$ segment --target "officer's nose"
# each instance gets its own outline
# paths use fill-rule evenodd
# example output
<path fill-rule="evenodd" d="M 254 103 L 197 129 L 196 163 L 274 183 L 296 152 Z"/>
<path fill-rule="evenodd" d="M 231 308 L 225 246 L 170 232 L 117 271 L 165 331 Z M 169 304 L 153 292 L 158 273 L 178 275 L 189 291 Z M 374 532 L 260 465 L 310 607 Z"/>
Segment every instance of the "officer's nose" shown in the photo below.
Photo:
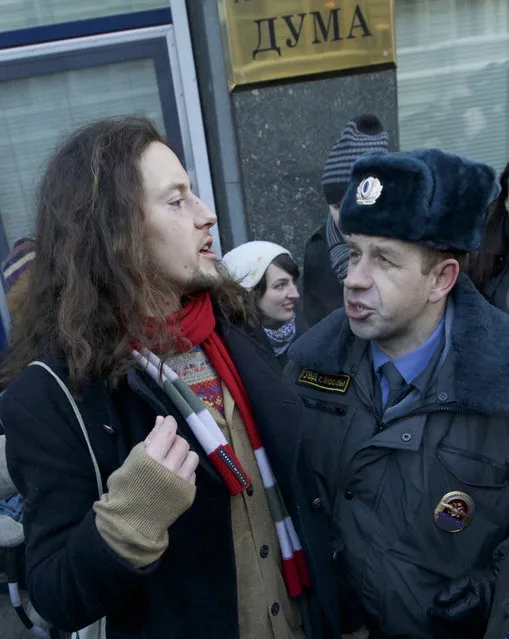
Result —
<path fill-rule="evenodd" d="M 348 266 L 347 276 L 344 282 L 344 288 L 349 290 L 360 289 L 369 289 L 372 285 L 372 280 L 367 259 L 363 257 L 362 258 L 355 260 L 350 259 Z"/>

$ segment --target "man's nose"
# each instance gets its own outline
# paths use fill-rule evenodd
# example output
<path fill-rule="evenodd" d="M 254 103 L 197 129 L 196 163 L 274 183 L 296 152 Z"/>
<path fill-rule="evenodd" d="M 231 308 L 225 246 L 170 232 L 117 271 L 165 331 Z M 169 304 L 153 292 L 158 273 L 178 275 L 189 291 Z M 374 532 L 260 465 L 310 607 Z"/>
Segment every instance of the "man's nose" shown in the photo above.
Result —
<path fill-rule="evenodd" d="M 196 201 L 195 205 L 196 209 L 195 218 L 195 224 L 198 228 L 211 227 L 215 225 L 217 221 L 217 216 L 197 197 L 193 195 L 195 197 Z"/>
<path fill-rule="evenodd" d="M 345 289 L 366 289 L 370 288 L 372 284 L 372 280 L 368 266 L 367 260 L 361 259 L 354 263 L 355 262 L 350 261 L 348 266 L 347 277 L 345 278 L 344 285 Z"/>

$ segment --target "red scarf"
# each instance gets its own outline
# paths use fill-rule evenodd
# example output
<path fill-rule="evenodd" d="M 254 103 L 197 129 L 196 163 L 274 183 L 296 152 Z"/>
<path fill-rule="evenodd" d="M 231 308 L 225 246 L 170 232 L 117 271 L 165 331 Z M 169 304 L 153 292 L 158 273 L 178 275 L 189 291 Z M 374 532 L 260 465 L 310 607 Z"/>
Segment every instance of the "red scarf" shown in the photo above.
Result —
<path fill-rule="evenodd" d="M 251 444 L 253 451 L 259 451 L 263 446 L 244 385 L 225 344 L 215 330 L 216 323 L 211 300 L 209 294 L 204 294 L 186 304 L 183 310 L 166 318 L 166 324 L 171 334 L 175 337 L 177 350 L 184 352 L 195 346 L 201 346 L 220 379 L 226 384 L 239 411 Z M 286 548 L 286 557 L 282 545 L 281 549 L 283 553 L 282 571 L 290 596 L 296 596 L 301 594 L 303 586 L 310 586 L 310 579 L 306 559 L 302 549 Z M 153 334 L 153 319 L 147 323 L 147 335 Z M 237 494 L 240 490 L 232 491 L 231 494 Z M 223 479 L 229 484 L 227 479 L 223 474 Z M 153 344 L 151 349 L 155 352 Z M 234 456 L 233 449 L 230 454 Z"/>
<path fill-rule="evenodd" d="M 177 340 L 176 347 L 179 352 L 184 352 L 196 346 L 201 346 L 220 379 L 226 384 L 239 411 L 247 431 L 253 449 L 259 448 L 262 444 L 256 425 L 248 397 L 244 385 L 227 349 L 222 340 L 215 330 L 216 321 L 210 296 L 207 292 L 187 303 L 183 310 L 166 318 L 167 327 Z"/>

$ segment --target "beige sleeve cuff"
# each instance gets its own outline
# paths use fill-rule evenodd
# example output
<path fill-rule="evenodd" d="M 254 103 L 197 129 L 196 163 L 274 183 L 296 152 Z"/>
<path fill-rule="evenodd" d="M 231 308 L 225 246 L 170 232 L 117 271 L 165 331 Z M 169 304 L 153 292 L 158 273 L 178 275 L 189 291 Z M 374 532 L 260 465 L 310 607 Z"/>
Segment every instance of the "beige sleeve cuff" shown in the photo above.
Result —
<path fill-rule="evenodd" d="M 144 567 L 158 560 L 168 546 L 168 529 L 194 502 L 196 487 L 164 467 L 149 456 L 145 451 L 143 442 L 134 447 L 122 466 L 108 478 L 108 491 L 93 506 L 96 516 L 96 526 L 104 541 L 119 555 L 137 568 Z"/>

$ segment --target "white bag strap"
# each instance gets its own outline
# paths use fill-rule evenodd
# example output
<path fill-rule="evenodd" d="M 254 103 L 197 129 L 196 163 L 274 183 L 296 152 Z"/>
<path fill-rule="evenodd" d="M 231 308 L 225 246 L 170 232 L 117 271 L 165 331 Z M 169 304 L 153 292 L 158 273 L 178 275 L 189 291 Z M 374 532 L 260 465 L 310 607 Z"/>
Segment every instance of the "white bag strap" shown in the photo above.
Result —
<path fill-rule="evenodd" d="M 99 468 L 89 437 L 84 421 L 76 403 L 69 390 L 59 376 L 47 365 L 43 362 L 39 361 L 34 361 L 29 364 L 29 366 L 37 365 L 45 369 L 48 373 L 52 375 L 65 394 L 73 410 L 82 432 L 91 457 L 95 473 L 99 497 L 99 498 L 104 494 L 102 480 Z"/>

